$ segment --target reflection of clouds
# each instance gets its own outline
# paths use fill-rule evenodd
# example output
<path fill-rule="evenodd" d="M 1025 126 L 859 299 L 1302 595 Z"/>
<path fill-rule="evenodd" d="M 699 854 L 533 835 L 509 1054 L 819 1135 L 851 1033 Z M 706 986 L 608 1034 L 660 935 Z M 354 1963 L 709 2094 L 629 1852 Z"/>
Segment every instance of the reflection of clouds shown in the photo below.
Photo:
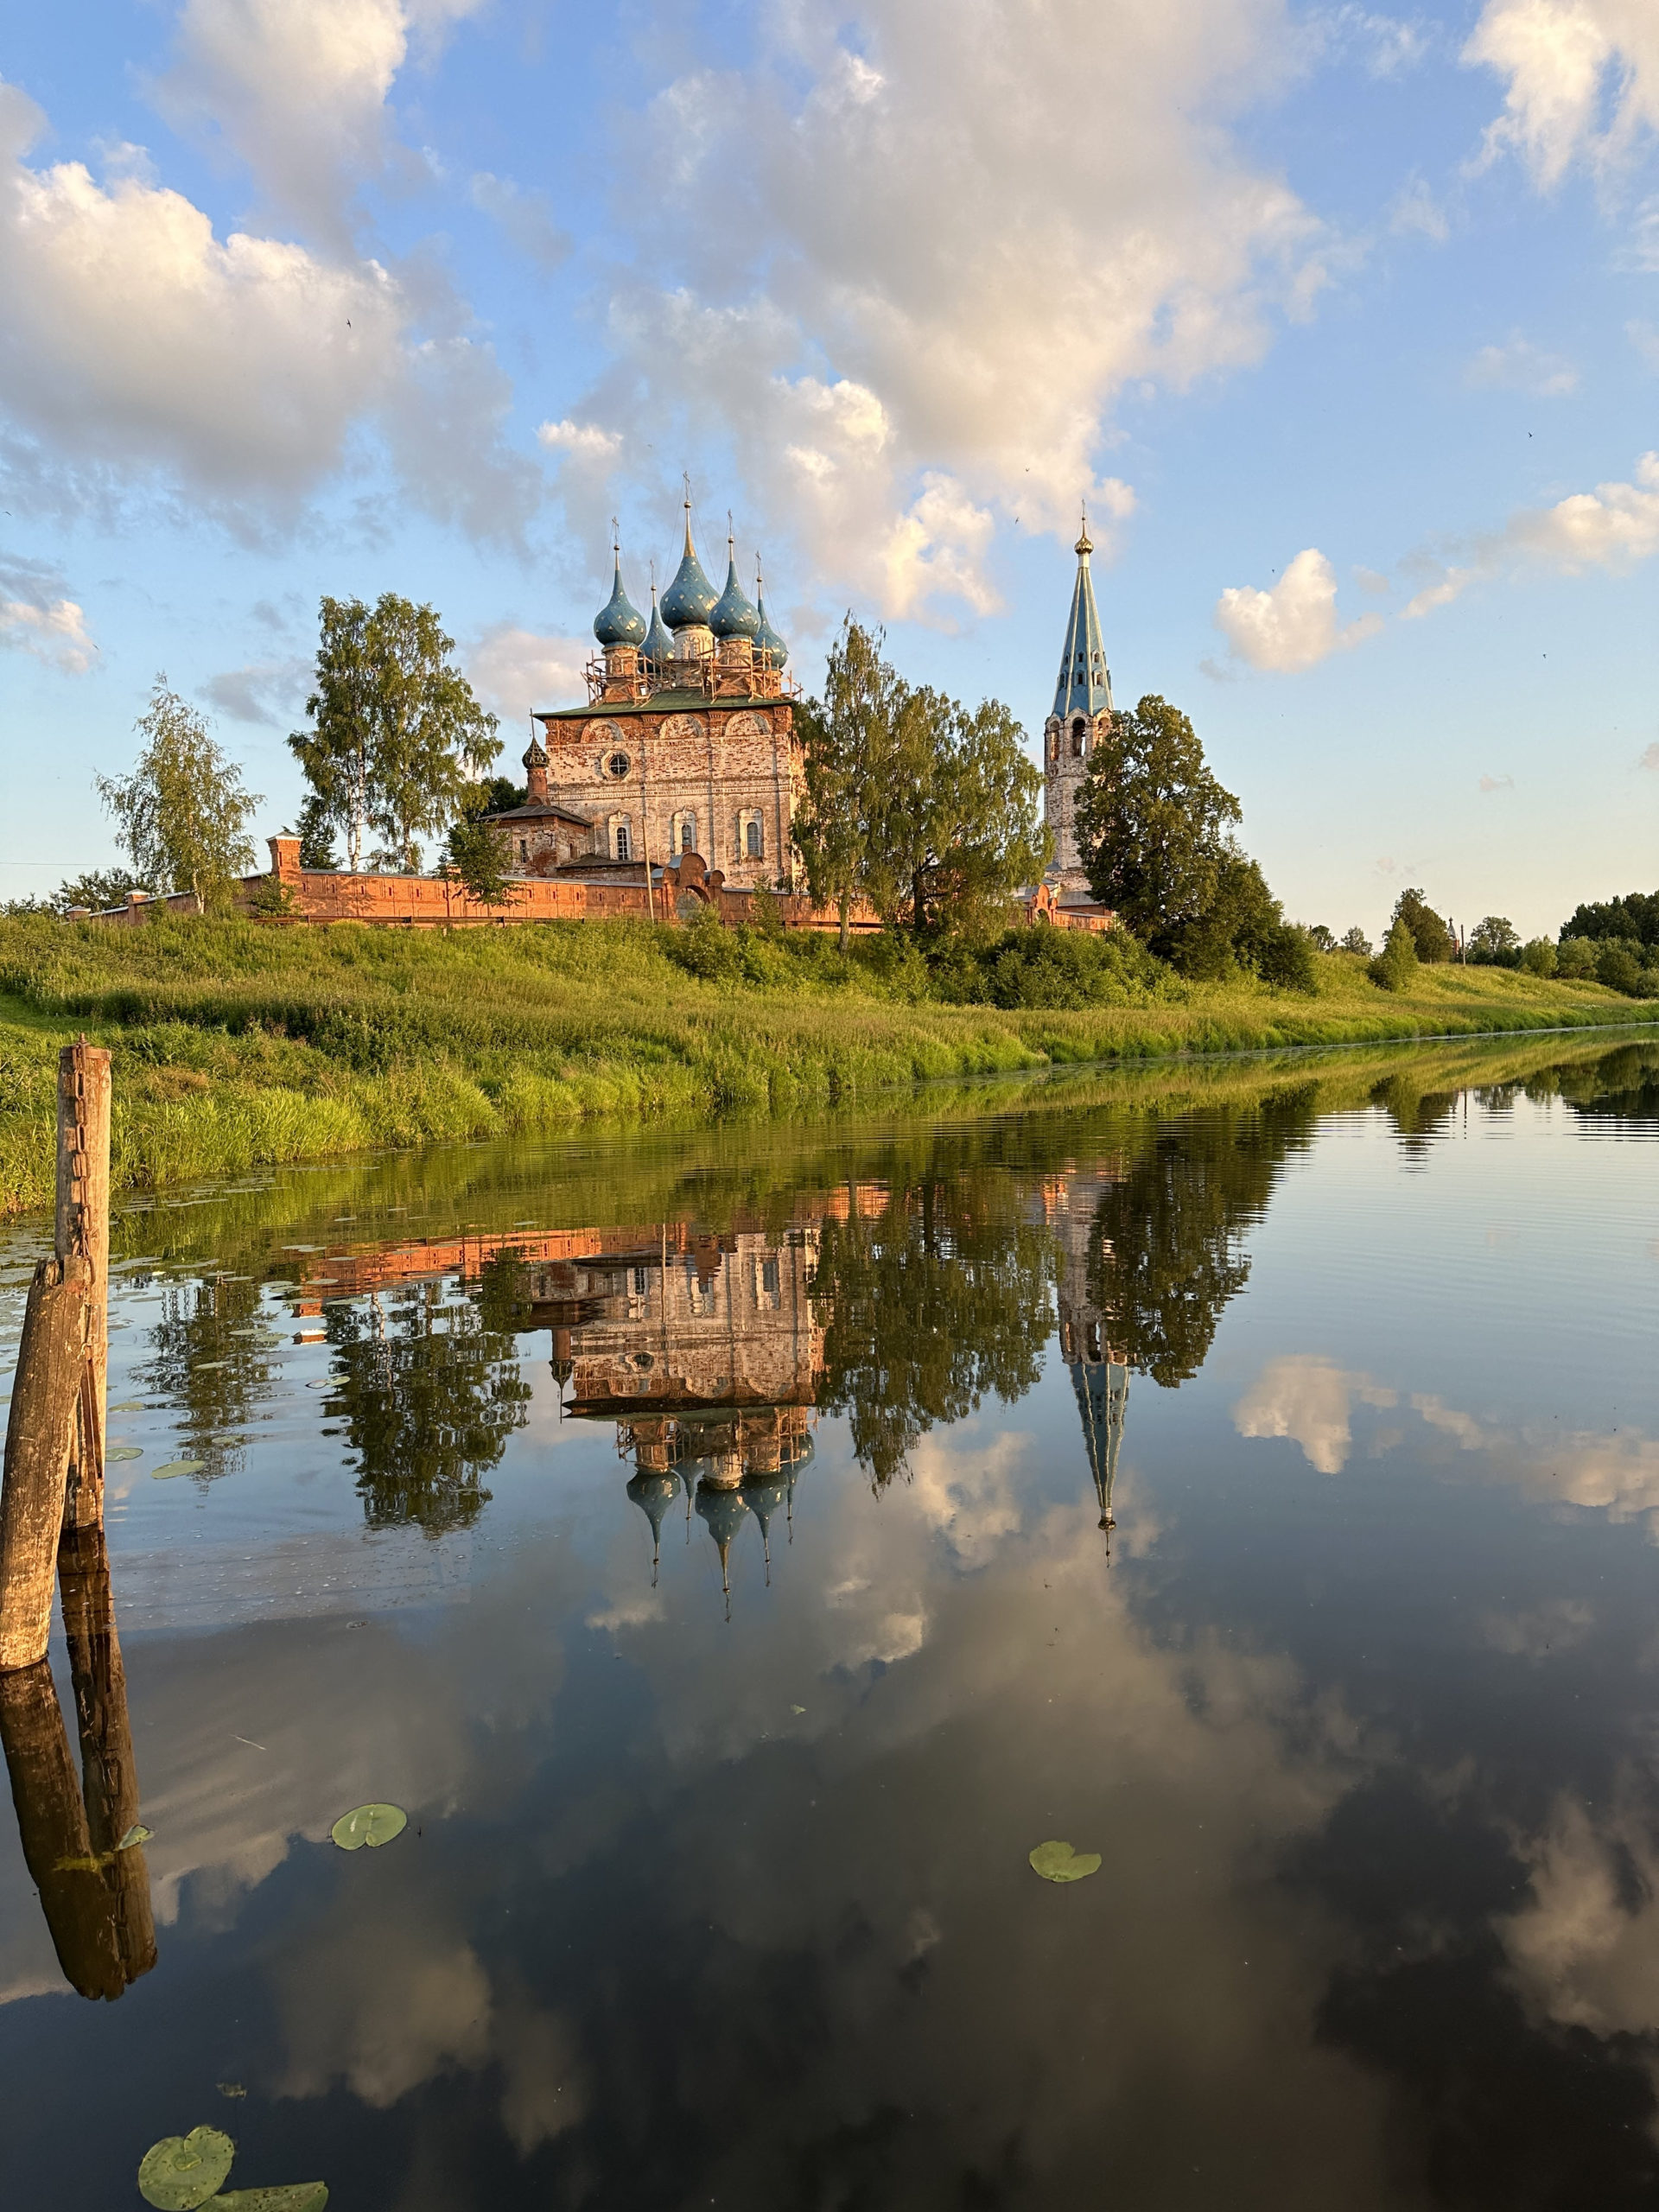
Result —
<path fill-rule="evenodd" d="M 1351 1408 L 1355 1402 L 1381 1408 L 1397 1403 L 1396 1394 L 1361 1373 L 1341 1369 L 1326 1357 L 1294 1354 L 1270 1361 L 1234 1410 L 1236 1431 L 1244 1438 L 1287 1438 L 1296 1442 L 1311 1465 L 1320 1472 L 1338 1473 L 1344 1467 L 1351 1446 Z"/>
<path fill-rule="evenodd" d="M 1504 1426 L 1452 1406 L 1435 1395 L 1410 1394 L 1403 1401 L 1427 1427 L 1450 1440 L 1459 1451 L 1485 1457 L 1493 1473 L 1537 1497 L 1604 1513 L 1617 1522 L 1646 1518 L 1655 1540 L 1659 1541 L 1659 1442 L 1632 1428 L 1603 1433 Z M 1289 1438 L 1296 1442 L 1311 1465 L 1324 1473 L 1341 1472 L 1351 1450 L 1351 1411 L 1356 1403 L 1382 1408 L 1402 1404 L 1402 1394 L 1363 1373 L 1344 1370 L 1322 1357 L 1296 1354 L 1270 1361 L 1234 1408 L 1235 1428 L 1243 1438 Z M 1370 1441 L 1374 1456 L 1384 1456 L 1404 1442 L 1405 1430 L 1395 1426 L 1377 1429 Z"/>
<path fill-rule="evenodd" d="M 286 2069 L 274 2086 L 277 2094 L 301 2098 L 325 2094 L 337 2080 L 371 2107 L 387 2107 L 430 2075 L 450 2068 L 474 2070 L 486 2063 L 491 2049 L 491 1995 L 488 1978 L 469 1944 L 435 1923 L 430 1910 L 401 1914 L 346 1895 L 363 1878 L 385 1880 L 380 1866 L 343 1869 L 342 1892 L 332 1910 L 311 1923 L 302 1942 L 277 1967 L 276 1977 L 289 2054 Z"/>
<path fill-rule="evenodd" d="M 1565 1799 L 1530 1850 L 1532 1899 L 1521 1911 L 1499 1924 L 1522 1990 L 1537 2009 L 1554 2019 L 1603 2034 L 1659 2032 L 1659 1856 L 1649 1822 L 1626 1798 L 1599 1823 L 1582 1805 Z"/>
<path fill-rule="evenodd" d="M 921 1438 L 908 1455 L 917 1508 L 940 1534 L 959 1565 L 969 1568 L 984 1566 L 1004 1539 L 1019 1532 L 1021 1511 L 1014 1496 L 1014 1478 L 1035 1440 L 1027 1433 L 1005 1429 L 978 1449 L 953 1448 L 947 1438 L 936 1432 Z"/>
<path fill-rule="evenodd" d="M 1488 1646 L 1509 1656 L 1539 1658 L 1571 1649 L 1585 1640 L 1595 1624 L 1594 1609 L 1581 1602 L 1560 1599 L 1522 1613 L 1489 1613 L 1482 1622 L 1483 1638 Z"/>

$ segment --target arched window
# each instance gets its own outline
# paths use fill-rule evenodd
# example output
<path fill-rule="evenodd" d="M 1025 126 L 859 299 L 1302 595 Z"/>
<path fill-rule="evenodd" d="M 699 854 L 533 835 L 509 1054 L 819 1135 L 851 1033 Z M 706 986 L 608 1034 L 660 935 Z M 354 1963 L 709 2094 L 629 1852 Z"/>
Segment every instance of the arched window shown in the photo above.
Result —
<path fill-rule="evenodd" d="M 752 860 L 759 860 L 764 857 L 764 842 L 762 825 L 759 818 L 753 816 L 746 823 L 745 833 L 746 856 Z"/>
<path fill-rule="evenodd" d="M 1086 723 L 1081 716 L 1073 721 L 1071 730 L 1071 753 L 1074 758 L 1080 758 L 1084 755 Z"/>
<path fill-rule="evenodd" d="M 521 839 L 518 842 L 518 856 L 521 861 L 528 861 L 528 850 L 527 841 Z"/>
<path fill-rule="evenodd" d="M 616 860 L 626 861 L 632 857 L 630 825 L 626 819 L 617 819 L 613 824 L 613 854 Z"/>
<path fill-rule="evenodd" d="M 688 812 L 677 817 L 677 849 L 681 854 L 695 854 L 698 851 L 697 825 L 696 814 Z"/>

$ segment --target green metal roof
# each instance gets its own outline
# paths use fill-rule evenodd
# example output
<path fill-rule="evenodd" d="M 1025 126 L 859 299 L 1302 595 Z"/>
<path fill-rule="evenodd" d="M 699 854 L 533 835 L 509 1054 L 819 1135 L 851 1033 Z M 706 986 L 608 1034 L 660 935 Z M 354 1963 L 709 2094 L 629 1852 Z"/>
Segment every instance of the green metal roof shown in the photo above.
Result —
<path fill-rule="evenodd" d="M 1063 719 L 1076 713 L 1092 716 L 1112 710 L 1110 680 L 1090 565 L 1092 546 L 1085 531 L 1076 545 L 1078 566 L 1052 712 Z"/>

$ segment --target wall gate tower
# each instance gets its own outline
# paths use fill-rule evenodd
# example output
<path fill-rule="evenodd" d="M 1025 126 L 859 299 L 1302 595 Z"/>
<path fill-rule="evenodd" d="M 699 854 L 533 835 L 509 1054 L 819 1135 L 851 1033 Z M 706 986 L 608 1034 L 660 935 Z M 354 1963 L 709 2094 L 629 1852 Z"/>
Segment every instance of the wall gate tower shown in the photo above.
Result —
<path fill-rule="evenodd" d="M 1046 878 L 1063 899 L 1091 898 L 1088 880 L 1079 862 L 1074 827 L 1076 803 L 1094 745 L 1109 726 L 1113 710 L 1110 681 L 1090 564 L 1092 544 L 1087 532 L 1085 514 L 1076 550 L 1078 564 L 1052 709 L 1045 727 L 1045 819 L 1054 837 L 1055 855 Z"/>

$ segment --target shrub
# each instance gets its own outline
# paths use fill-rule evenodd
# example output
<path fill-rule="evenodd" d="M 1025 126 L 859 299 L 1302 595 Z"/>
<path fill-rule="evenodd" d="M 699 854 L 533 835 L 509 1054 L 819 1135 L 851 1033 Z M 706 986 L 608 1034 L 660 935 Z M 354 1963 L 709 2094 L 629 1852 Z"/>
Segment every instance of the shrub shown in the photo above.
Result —
<path fill-rule="evenodd" d="M 1370 963 L 1368 972 L 1373 983 L 1391 992 L 1411 988 L 1419 963 L 1413 931 L 1403 916 L 1396 916 L 1382 950 Z"/>
<path fill-rule="evenodd" d="M 1644 982 L 1643 971 L 1635 954 L 1621 943 L 1611 942 L 1605 944 L 1596 960 L 1595 976 L 1599 983 L 1630 997 L 1641 995 Z"/>
<path fill-rule="evenodd" d="M 744 973 L 744 948 L 736 932 L 727 931 L 711 907 L 703 906 L 690 923 L 665 932 L 662 943 L 669 958 L 690 974 L 708 981 L 734 981 Z"/>
<path fill-rule="evenodd" d="M 1522 948 L 1521 957 L 1522 965 L 1529 973 L 1548 979 L 1556 974 L 1559 963 L 1557 948 L 1549 939 L 1541 938 L 1529 941 Z"/>
<path fill-rule="evenodd" d="M 1299 991 L 1312 995 L 1317 993 L 1318 976 L 1311 933 L 1288 923 L 1281 924 L 1266 932 L 1256 957 L 1256 970 L 1263 982 L 1276 989 Z"/>
<path fill-rule="evenodd" d="M 1166 971 L 1133 934 L 1122 929 L 1103 935 L 1039 925 L 1013 930 L 982 956 L 988 996 L 1001 1008 L 1077 1008 L 1143 1001 L 1147 990 Z"/>

